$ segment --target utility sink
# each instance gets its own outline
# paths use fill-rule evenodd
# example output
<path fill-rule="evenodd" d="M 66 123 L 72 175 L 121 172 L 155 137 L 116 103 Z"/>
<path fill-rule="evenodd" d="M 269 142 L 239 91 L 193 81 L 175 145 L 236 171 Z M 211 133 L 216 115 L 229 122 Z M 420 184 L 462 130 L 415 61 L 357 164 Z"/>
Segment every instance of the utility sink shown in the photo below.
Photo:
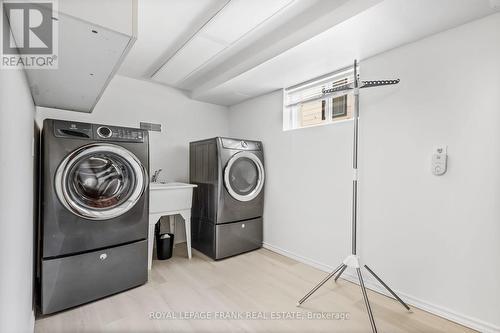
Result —
<path fill-rule="evenodd" d="M 170 220 L 170 232 L 175 233 L 175 215 L 181 215 L 184 220 L 186 235 L 188 257 L 190 260 L 192 256 L 191 249 L 191 224 L 190 220 L 191 216 L 191 209 L 193 193 L 193 189 L 198 185 L 178 182 L 172 182 L 170 183 L 150 183 L 149 231 L 148 238 L 148 268 L 151 269 L 152 264 L 154 241 L 155 227 L 159 220 L 163 216 L 169 216 Z"/>
<path fill-rule="evenodd" d="M 150 183 L 150 213 L 156 213 L 174 211 L 182 210 L 191 208 L 192 200 L 192 194 L 193 188 L 198 186 L 192 184 L 177 182 L 173 182 L 169 183 Z"/>

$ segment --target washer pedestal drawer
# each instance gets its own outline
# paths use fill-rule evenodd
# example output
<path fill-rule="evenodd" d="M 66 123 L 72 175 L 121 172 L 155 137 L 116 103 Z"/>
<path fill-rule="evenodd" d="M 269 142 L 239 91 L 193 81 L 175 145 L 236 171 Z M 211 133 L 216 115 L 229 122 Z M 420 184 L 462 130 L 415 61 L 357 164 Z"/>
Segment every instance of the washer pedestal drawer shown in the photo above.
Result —
<path fill-rule="evenodd" d="M 42 260 L 41 303 L 41 310 L 43 314 L 49 314 L 95 300 L 146 283 L 148 276 L 147 264 L 148 248 L 147 240 L 142 240 L 130 244 L 59 258 Z"/>
<path fill-rule="evenodd" d="M 238 254 L 262 247 L 263 235 L 262 217 L 254 219 L 237 222 L 216 225 L 216 250 L 215 259 L 220 259 Z"/>

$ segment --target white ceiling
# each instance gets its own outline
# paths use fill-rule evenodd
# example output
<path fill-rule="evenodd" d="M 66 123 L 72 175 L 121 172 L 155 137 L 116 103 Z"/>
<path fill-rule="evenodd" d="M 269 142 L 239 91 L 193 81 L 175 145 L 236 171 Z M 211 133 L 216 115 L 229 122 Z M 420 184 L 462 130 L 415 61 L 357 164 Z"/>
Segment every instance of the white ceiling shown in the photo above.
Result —
<path fill-rule="evenodd" d="M 119 73 L 128 76 L 136 78 L 150 78 L 164 60 L 170 57 L 209 19 L 226 4 L 228 0 L 139 0 L 138 5 L 138 38 L 121 67 Z"/>
<path fill-rule="evenodd" d="M 120 70 L 120 74 L 136 78 L 151 80 L 189 91 L 193 98 L 222 105 L 232 105 L 252 97 L 301 82 L 347 66 L 355 59 L 364 59 L 396 47 L 490 14 L 500 10 L 499 6 L 492 5 L 497 0 L 267 0 L 139 0 L 139 37 Z"/>
<path fill-rule="evenodd" d="M 167 60 L 164 64 L 153 76 L 153 80 L 163 83 L 177 86 L 191 77 L 200 69 L 232 46 L 236 44 L 243 39 L 247 35 L 256 34 L 258 27 L 273 19 L 277 15 L 285 11 L 294 1 L 292 0 L 254 0 L 250 1 L 246 0 L 231 0 L 185 44 L 174 56 Z"/>

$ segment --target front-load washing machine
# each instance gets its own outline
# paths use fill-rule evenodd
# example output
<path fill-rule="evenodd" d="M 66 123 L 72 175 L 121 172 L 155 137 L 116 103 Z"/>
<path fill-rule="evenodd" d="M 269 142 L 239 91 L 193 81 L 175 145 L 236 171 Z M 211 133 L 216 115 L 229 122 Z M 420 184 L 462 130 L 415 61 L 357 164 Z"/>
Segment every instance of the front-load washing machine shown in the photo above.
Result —
<path fill-rule="evenodd" d="M 39 254 L 38 277 L 40 296 L 40 309 L 42 314 L 52 313 L 100 298 L 143 284 L 147 281 L 147 250 L 149 191 L 149 154 L 148 131 L 137 129 L 48 119 L 44 121 L 42 133 L 41 172 L 41 215 L 39 227 Z"/>
<path fill-rule="evenodd" d="M 215 259 L 220 259 L 256 249 L 262 247 L 262 240 L 264 193 L 265 174 L 262 142 L 219 137 L 190 143 L 190 182 L 199 186 L 194 189 L 192 212 L 192 245 L 196 249 Z"/>

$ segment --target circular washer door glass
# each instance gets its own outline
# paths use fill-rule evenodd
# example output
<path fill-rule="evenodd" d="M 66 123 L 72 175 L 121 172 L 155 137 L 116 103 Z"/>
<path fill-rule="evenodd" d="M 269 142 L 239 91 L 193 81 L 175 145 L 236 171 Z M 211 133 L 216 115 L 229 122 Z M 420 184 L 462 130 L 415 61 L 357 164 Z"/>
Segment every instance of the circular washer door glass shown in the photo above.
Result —
<path fill-rule="evenodd" d="M 83 158 L 72 167 L 67 178 L 69 193 L 72 199 L 89 208 L 107 209 L 115 207 L 127 199 L 131 194 L 135 181 L 135 176 L 129 166 L 120 157 L 113 154 L 96 153 Z"/>
<path fill-rule="evenodd" d="M 89 219 L 100 220 L 109 219 L 122 215 L 132 208 L 143 194 L 145 185 L 145 171 L 140 162 L 132 153 L 116 145 L 104 144 L 85 146 L 70 155 L 61 163 L 56 175 L 56 191 L 62 204 L 75 214 Z"/>
<path fill-rule="evenodd" d="M 249 201 L 255 198 L 262 191 L 264 180 L 264 169 L 261 161 L 255 154 L 247 152 L 241 152 L 236 154 L 228 161 L 225 172 L 225 184 L 228 191 L 232 197 L 240 201 Z"/>

